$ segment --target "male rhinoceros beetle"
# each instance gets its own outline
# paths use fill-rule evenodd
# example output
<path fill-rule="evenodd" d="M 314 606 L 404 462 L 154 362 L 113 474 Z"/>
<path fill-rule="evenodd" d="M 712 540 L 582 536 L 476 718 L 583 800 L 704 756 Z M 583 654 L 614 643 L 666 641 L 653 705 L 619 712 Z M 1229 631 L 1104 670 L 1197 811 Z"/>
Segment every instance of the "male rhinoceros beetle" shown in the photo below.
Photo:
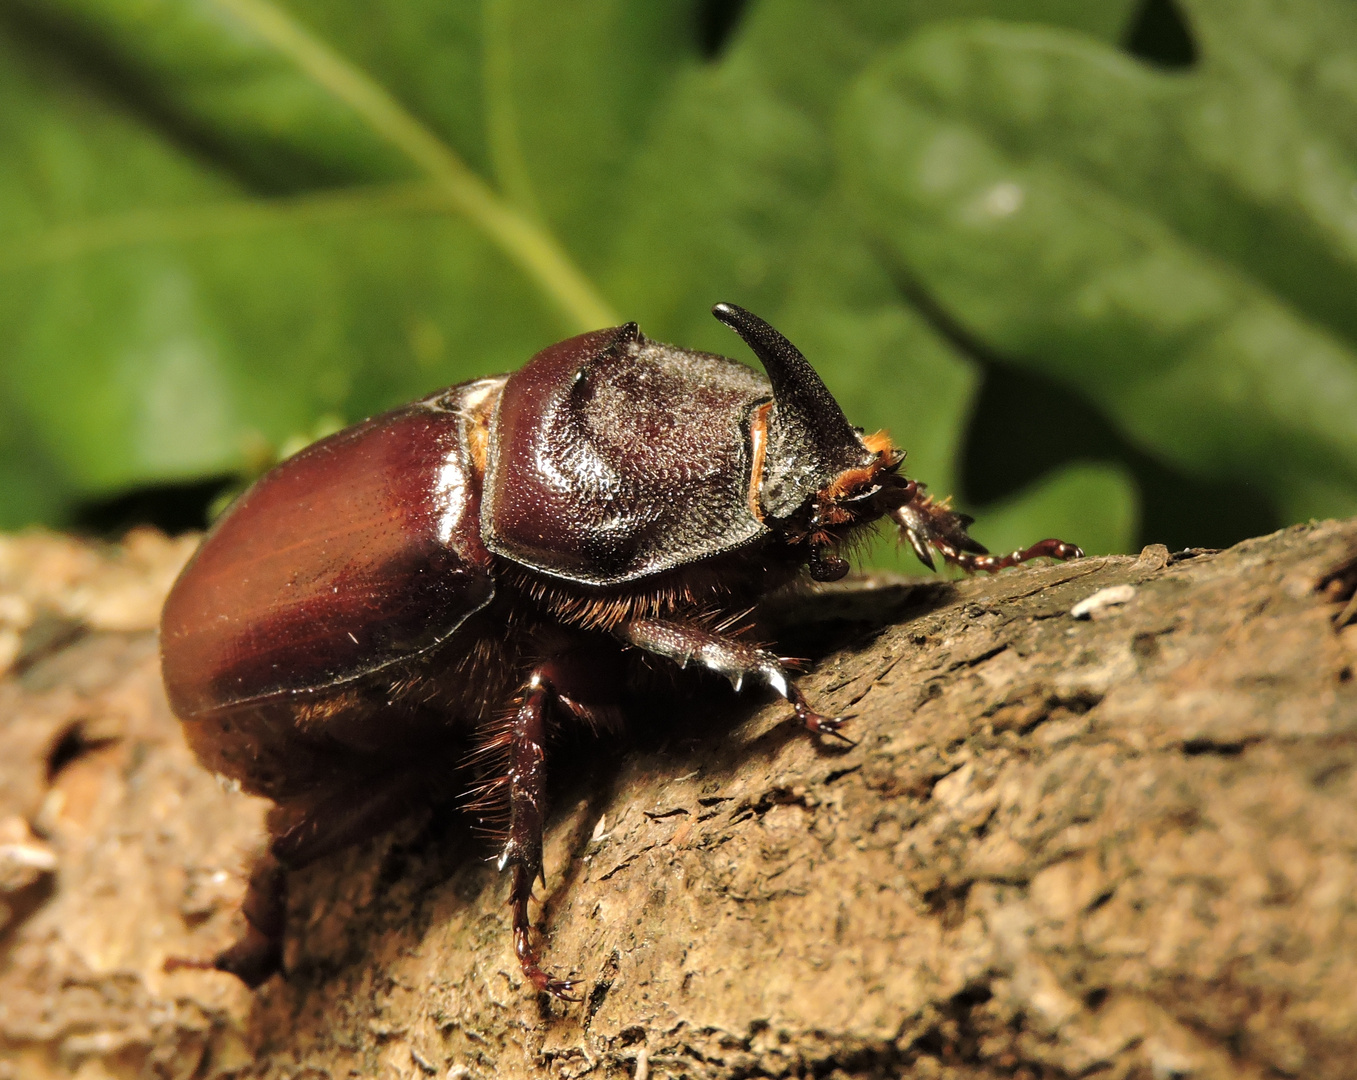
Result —
<path fill-rule="evenodd" d="M 271 843 L 253 871 L 244 905 L 246 935 L 211 961 L 171 961 L 225 970 L 256 986 L 280 967 L 286 871 L 389 826 L 457 772 L 469 743 L 489 750 L 480 799 L 507 803 L 508 821 L 499 866 L 510 868 L 513 941 L 524 975 L 538 989 L 568 999 L 574 984 L 543 972 L 530 932 L 528 903 L 542 864 L 546 730 L 551 719 L 614 724 L 626 689 L 645 672 L 644 653 L 683 667 L 696 662 L 740 685 L 760 682 L 786 699 L 809 732 L 840 737 L 841 720 L 813 711 L 778 655 L 725 629 L 732 616 L 803 572 L 827 582 L 848 571 L 840 552 L 853 536 L 888 514 L 929 567 L 931 549 L 965 570 L 993 571 L 1040 555 L 1064 560 L 1082 553 L 1056 539 L 1001 557 L 991 556 L 965 532 L 968 522 L 898 472 L 904 455 L 885 437 L 855 430 L 805 357 L 772 327 L 738 306 L 719 304 L 713 314 L 742 337 L 768 371 L 766 379 L 738 361 L 646 340 L 634 323 L 581 335 L 546 348 L 514 374 L 465 382 L 311 444 L 264 476 L 217 522 L 167 597 L 162 624 L 163 675 L 171 704 L 203 764 L 276 803 L 268 819 Z"/>

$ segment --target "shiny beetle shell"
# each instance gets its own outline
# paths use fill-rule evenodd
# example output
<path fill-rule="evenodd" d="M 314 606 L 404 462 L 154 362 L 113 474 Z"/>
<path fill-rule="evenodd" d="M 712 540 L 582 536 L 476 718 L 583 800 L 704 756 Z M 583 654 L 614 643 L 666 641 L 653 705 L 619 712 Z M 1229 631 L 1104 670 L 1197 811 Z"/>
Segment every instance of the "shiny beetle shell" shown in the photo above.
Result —
<path fill-rule="evenodd" d="M 731 359 L 648 341 L 634 324 L 580 335 L 544 349 L 514 374 L 467 382 L 356 425 L 308 447 L 261 478 L 217 522 L 170 592 L 161 623 L 166 693 L 204 765 L 275 801 L 268 850 L 251 875 L 242 939 L 207 962 L 174 958 L 169 966 L 214 966 L 256 985 L 281 967 L 286 872 L 389 824 L 470 769 L 481 812 L 506 811 L 500 865 L 509 869 L 514 948 L 526 979 L 539 990 L 572 1000 L 576 983 L 542 971 L 527 911 L 540 872 L 548 722 L 581 721 L 606 730 L 624 717 L 630 694 L 654 675 L 653 657 L 681 668 L 694 663 L 740 687 L 761 684 L 785 698 L 810 733 L 847 742 L 841 720 L 814 712 L 777 654 L 727 628 L 761 596 L 802 574 L 830 581 L 849 569 L 839 553 L 863 530 L 889 515 L 925 563 L 936 553 L 967 570 L 995 570 L 1036 556 L 1072 557 L 1079 549 L 1051 539 L 1007 556 L 989 556 L 966 532 L 967 522 L 899 472 L 904 455 L 885 437 L 854 429 L 807 360 L 771 326 L 741 308 L 723 303 L 713 313 L 745 339 L 768 376 Z"/>
<path fill-rule="evenodd" d="M 173 709 L 184 721 L 277 695 L 320 690 L 365 676 L 438 645 L 494 596 L 490 556 L 480 536 L 479 487 L 469 452 L 468 425 L 475 422 L 473 406 L 501 390 L 502 380 L 485 380 L 447 391 L 367 421 L 311 445 L 266 475 L 230 508 L 198 550 L 166 602 L 162 620 L 164 675 Z"/>

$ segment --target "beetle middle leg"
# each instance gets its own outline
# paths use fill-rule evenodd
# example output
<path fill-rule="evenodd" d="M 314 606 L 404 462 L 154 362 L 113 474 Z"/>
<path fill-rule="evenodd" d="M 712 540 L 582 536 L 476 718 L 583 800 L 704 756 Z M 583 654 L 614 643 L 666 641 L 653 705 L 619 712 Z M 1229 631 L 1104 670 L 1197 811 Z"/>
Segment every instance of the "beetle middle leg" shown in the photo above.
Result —
<path fill-rule="evenodd" d="M 651 618 L 636 618 L 621 625 L 616 632 L 625 641 L 648 652 L 673 661 L 682 668 L 697 663 L 727 678 L 738 692 L 746 680 L 756 680 L 771 688 L 791 704 L 799 720 L 811 733 L 828 735 L 850 745 L 856 744 L 839 730 L 850 717 L 827 717 L 812 709 L 795 683 L 786 662 L 768 650 L 719 633 L 692 622 Z"/>
<path fill-rule="evenodd" d="M 552 712 L 571 716 L 597 727 L 614 727 L 621 719 L 615 698 L 620 679 L 615 659 L 602 650 L 563 650 L 533 668 L 506 729 L 482 749 L 488 752 L 507 750 L 507 773 L 481 788 L 481 805 L 493 804 L 498 791 L 507 789 L 509 816 L 507 839 L 498 861 L 499 868 L 512 870 L 510 901 L 515 952 L 525 977 L 539 990 L 566 1001 L 578 1000 L 573 994 L 577 981 L 553 977 L 540 967 L 528 909 L 535 881 L 544 880 L 542 848 L 546 809 L 546 734 Z"/>

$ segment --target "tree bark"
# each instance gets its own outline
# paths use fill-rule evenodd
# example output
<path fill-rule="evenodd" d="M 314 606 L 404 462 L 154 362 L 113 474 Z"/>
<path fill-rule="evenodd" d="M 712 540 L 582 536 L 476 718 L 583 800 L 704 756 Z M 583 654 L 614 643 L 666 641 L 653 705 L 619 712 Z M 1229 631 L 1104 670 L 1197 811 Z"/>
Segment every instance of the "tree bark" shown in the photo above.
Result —
<path fill-rule="evenodd" d="M 546 853 L 545 964 L 581 976 L 584 1002 L 566 1006 L 526 990 L 509 943 L 505 881 L 461 814 L 437 812 L 294 875 L 286 956 L 289 974 L 251 994 L 225 974 L 162 970 L 167 955 L 209 955 L 239 932 L 238 899 L 262 834 L 263 802 L 224 789 L 188 753 L 160 690 L 154 627 L 159 601 L 192 545 L 140 531 L 116 548 L 39 535 L 0 538 L 0 1078 L 561 1076 L 1351 1077 L 1357 1052 L 1357 686 L 1357 521 L 1303 525 L 1223 551 L 1097 558 L 951 583 L 867 579 L 776 606 L 784 650 L 819 657 L 801 685 L 822 712 L 853 712 L 854 749 L 818 745 L 790 722 L 787 708 L 715 691 L 695 697 L 686 720 L 621 741 L 564 740 Z"/>

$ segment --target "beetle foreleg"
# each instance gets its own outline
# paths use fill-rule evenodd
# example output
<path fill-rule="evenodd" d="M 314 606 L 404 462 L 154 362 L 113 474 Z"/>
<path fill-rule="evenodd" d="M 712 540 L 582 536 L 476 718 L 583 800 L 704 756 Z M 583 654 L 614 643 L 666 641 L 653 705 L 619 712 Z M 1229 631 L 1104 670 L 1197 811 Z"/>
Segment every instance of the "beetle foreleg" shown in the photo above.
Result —
<path fill-rule="evenodd" d="M 624 624 L 616 631 L 623 640 L 650 653 L 669 659 L 682 668 L 697 663 L 728 679 L 736 691 L 741 690 L 746 679 L 756 679 L 775 691 L 792 705 L 798 718 L 811 733 L 831 736 L 850 745 L 856 744 L 839 730 L 850 717 L 827 717 L 812 709 L 792 679 L 792 674 L 785 661 L 766 649 L 715 632 L 697 624 L 640 617 Z"/>
<path fill-rule="evenodd" d="M 914 496 L 908 503 L 891 512 L 918 558 L 932 570 L 935 566 L 930 549 L 936 550 L 949 563 L 969 573 L 980 571 L 992 573 L 1036 558 L 1047 557 L 1062 560 L 1083 557 L 1082 549 L 1072 544 L 1051 538 L 1005 555 L 992 555 L 966 532 L 973 519 L 950 509 L 944 502 L 935 502 L 920 484 Z"/>
<path fill-rule="evenodd" d="M 534 882 L 542 875 L 542 841 L 545 812 L 545 735 L 546 713 L 556 696 L 554 689 L 540 669 L 531 676 L 512 721 L 510 730 L 508 787 L 510 815 L 508 837 L 498 863 L 500 869 L 513 868 L 510 900 L 515 951 L 524 976 L 538 989 L 566 1001 L 580 1000 L 571 994 L 576 982 L 553 978 L 539 967 L 536 947 L 532 943 L 529 908 Z"/>

